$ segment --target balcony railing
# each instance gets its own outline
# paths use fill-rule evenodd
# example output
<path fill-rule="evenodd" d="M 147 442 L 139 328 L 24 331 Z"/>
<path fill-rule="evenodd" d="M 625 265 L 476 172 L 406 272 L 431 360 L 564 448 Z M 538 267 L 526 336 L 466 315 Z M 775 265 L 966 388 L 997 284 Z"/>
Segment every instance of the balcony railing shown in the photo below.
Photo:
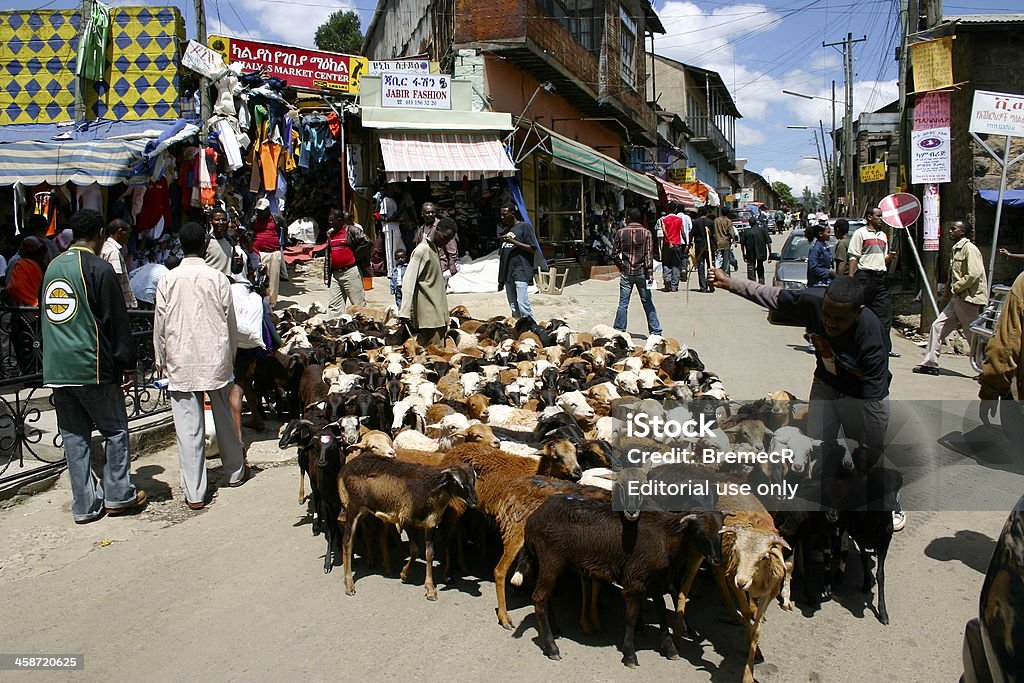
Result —
<path fill-rule="evenodd" d="M 735 149 L 726 136 L 719 128 L 712 118 L 708 116 L 687 116 L 686 123 L 693 132 L 693 143 L 707 142 L 714 147 L 731 162 L 735 162 Z"/>

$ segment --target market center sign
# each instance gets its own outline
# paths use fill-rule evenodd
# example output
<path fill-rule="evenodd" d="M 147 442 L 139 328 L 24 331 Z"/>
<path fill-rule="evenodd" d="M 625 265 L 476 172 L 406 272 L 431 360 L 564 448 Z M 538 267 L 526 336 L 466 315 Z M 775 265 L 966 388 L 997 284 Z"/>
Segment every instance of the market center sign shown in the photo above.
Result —
<path fill-rule="evenodd" d="M 240 62 L 245 72 L 265 70 L 272 76 L 287 81 L 288 85 L 299 89 L 330 92 L 344 94 L 357 94 L 359 90 L 359 78 L 366 73 L 368 64 L 366 58 L 353 55 L 313 50 L 303 48 L 215 35 L 209 38 L 209 46 L 226 56 L 228 63 Z"/>
<path fill-rule="evenodd" d="M 381 76 L 382 91 L 381 96 L 381 106 L 388 108 L 413 108 L 447 110 L 452 109 L 451 92 L 451 77 L 446 75 L 414 74 L 398 74 L 386 73 Z"/>
<path fill-rule="evenodd" d="M 1020 95 L 982 91 L 975 91 L 974 96 L 969 131 L 978 134 L 992 134 L 1019 137 L 1024 137 L 1024 96 Z"/>

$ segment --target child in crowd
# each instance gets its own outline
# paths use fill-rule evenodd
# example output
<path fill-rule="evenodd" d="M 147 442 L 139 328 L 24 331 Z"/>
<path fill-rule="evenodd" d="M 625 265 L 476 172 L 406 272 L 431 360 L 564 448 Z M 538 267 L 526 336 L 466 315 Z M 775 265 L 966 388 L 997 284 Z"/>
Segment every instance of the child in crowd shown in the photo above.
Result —
<path fill-rule="evenodd" d="M 408 266 L 408 261 L 406 249 L 397 249 L 394 253 L 394 260 L 395 264 L 390 275 L 390 291 L 395 296 L 396 306 L 401 309 L 402 299 L 402 282 Z"/>

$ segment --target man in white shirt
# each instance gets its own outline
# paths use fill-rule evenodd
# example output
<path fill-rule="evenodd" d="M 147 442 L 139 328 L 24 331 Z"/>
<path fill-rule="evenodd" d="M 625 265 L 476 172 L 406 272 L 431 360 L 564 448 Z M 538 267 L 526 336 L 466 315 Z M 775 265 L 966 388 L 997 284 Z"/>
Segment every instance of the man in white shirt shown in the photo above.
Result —
<path fill-rule="evenodd" d="M 163 264 L 155 263 L 147 263 L 132 271 L 129 275 L 129 280 L 132 291 L 139 303 L 139 308 L 150 310 L 155 306 L 156 288 L 160 281 L 169 270 L 175 267 L 180 263 L 180 259 L 173 255 L 169 255 Z"/>
<path fill-rule="evenodd" d="M 381 201 L 379 214 L 383 232 L 387 272 L 389 276 L 395 267 L 394 256 L 396 250 L 406 248 L 401 236 L 399 218 L 399 207 L 396 197 L 398 192 L 394 185 L 387 185 L 384 190 L 384 195 Z"/>
<path fill-rule="evenodd" d="M 130 309 L 138 308 L 138 303 L 129 282 L 128 271 L 123 251 L 128 242 L 132 229 L 126 222 L 120 219 L 116 219 L 107 224 L 107 237 L 100 255 L 102 259 L 110 263 L 113 268 L 125 299 L 126 306 Z"/>
<path fill-rule="evenodd" d="M 162 375 L 167 378 L 178 445 L 182 487 L 188 507 L 193 510 L 202 509 L 208 503 L 205 455 L 205 429 L 203 392 L 211 405 L 223 467 L 231 487 L 242 485 L 246 477 L 243 448 L 236 429 L 230 401 L 234 375 L 233 363 L 237 345 L 237 331 L 230 284 L 227 277 L 204 262 L 207 234 L 203 227 L 195 223 L 187 223 L 180 231 L 179 238 L 185 257 L 179 266 L 165 275 L 157 285 L 154 324 L 155 363 Z"/>

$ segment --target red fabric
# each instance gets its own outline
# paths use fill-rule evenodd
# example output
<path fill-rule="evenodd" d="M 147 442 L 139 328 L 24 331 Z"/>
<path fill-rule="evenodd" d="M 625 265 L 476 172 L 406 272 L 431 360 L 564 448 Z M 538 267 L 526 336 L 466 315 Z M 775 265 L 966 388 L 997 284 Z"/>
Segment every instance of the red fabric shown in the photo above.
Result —
<path fill-rule="evenodd" d="M 253 225 L 253 230 L 255 234 L 254 241 L 254 248 L 260 252 L 271 252 L 280 250 L 281 246 L 276 224 L 272 215 L 269 215 L 264 219 L 257 218 Z"/>
<path fill-rule="evenodd" d="M 170 197 L 166 179 L 161 177 L 157 182 L 150 182 L 143 199 L 142 209 L 136 218 L 136 230 L 140 232 L 151 229 L 156 225 L 160 218 L 164 218 L 164 229 L 168 230 L 171 226 Z"/>
<path fill-rule="evenodd" d="M 330 249 L 331 265 L 332 269 L 340 269 L 347 268 L 355 264 L 356 260 L 353 250 L 348 245 L 346 227 L 343 227 L 330 241 Z"/>
<path fill-rule="evenodd" d="M 40 265 L 30 258 L 21 257 L 8 275 L 7 284 L 7 292 L 16 303 L 27 306 L 38 306 L 40 290 L 43 278 L 43 271 Z"/>
<path fill-rule="evenodd" d="M 678 245 L 682 244 L 682 233 L 683 221 L 678 215 L 670 214 L 662 218 L 662 223 L 664 230 L 664 242 L 671 245 Z"/>

